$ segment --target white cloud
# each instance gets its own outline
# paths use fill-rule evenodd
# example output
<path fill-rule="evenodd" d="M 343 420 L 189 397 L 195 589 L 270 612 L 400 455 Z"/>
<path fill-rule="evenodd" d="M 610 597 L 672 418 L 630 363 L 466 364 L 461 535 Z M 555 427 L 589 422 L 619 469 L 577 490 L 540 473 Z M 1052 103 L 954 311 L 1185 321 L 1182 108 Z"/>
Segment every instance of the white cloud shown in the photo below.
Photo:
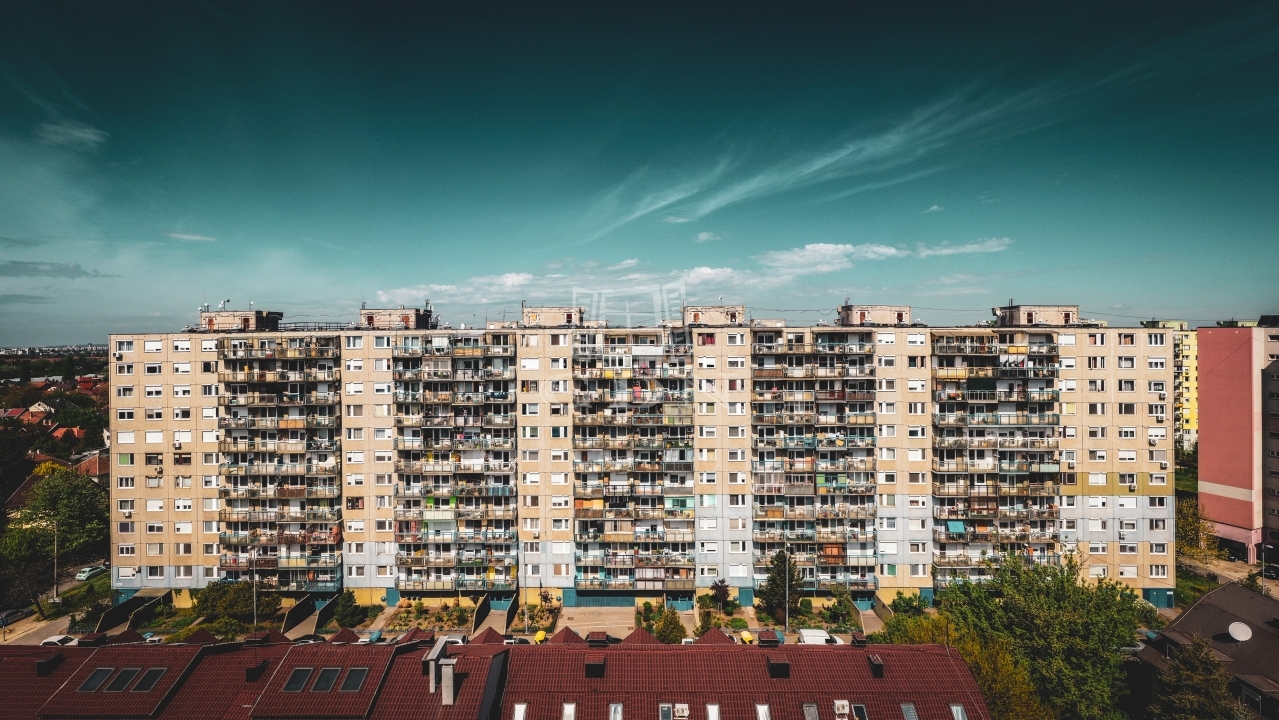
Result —
<path fill-rule="evenodd" d="M 927 209 L 921 212 L 921 214 L 927 214 L 942 211 L 945 207 L 935 204 Z"/>
<path fill-rule="evenodd" d="M 718 234 L 710 231 L 704 231 L 697 234 L 695 241 L 697 243 L 703 243 L 722 239 L 724 236 Z"/>
<path fill-rule="evenodd" d="M 920 245 L 915 253 L 920 257 L 943 256 L 962 254 L 989 253 L 1005 251 L 1012 244 L 1013 240 L 1009 238 L 989 238 L 962 245 L 953 245 L 945 244 L 931 247 Z"/>
<path fill-rule="evenodd" d="M 678 216 L 668 216 L 662 219 L 664 222 L 673 223 L 685 223 L 690 221 L 692 219 Z"/>
<path fill-rule="evenodd" d="M 869 243 L 857 245 L 845 244 L 814 243 L 798 248 L 782 251 L 770 251 L 754 258 L 762 265 L 774 272 L 786 276 L 828 273 L 853 267 L 853 260 L 877 260 L 908 255 L 910 251 L 905 251 L 889 246 Z"/>
<path fill-rule="evenodd" d="M 729 283 L 744 278 L 743 273 L 728 267 L 716 268 L 701 266 L 680 273 L 680 279 L 691 285 L 720 285 Z"/>
<path fill-rule="evenodd" d="M 515 288 L 527 285 L 534 280 L 534 276 L 529 273 L 507 273 L 497 276 L 484 276 L 475 279 L 482 284 L 488 284 L 503 288 Z"/>
<path fill-rule="evenodd" d="M 43 123 L 36 126 L 35 131 L 36 138 L 41 142 L 48 145 L 74 147 L 72 148 L 91 150 L 107 141 L 108 133 L 86 124 L 73 121 L 64 120 L 56 123 Z"/>
<path fill-rule="evenodd" d="M 177 232 L 169 232 L 165 234 L 171 238 L 183 241 L 207 241 L 209 242 L 218 241 L 218 237 L 197 234 Z"/>
<path fill-rule="evenodd" d="M 633 267 L 639 264 L 638 258 L 630 258 L 622 261 L 614 265 L 610 266 L 610 269 L 617 270 Z"/>

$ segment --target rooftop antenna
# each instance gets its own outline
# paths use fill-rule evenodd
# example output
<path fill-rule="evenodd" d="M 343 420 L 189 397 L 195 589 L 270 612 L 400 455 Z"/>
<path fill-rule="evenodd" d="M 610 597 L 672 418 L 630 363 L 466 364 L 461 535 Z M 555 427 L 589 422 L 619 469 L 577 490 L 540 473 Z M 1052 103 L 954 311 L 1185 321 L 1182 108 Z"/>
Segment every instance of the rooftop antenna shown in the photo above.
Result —
<path fill-rule="evenodd" d="M 1228 627 L 1228 632 L 1230 636 L 1236 643 L 1245 642 L 1251 639 L 1252 635 L 1252 629 L 1245 622 L 1232 622 Z"/>

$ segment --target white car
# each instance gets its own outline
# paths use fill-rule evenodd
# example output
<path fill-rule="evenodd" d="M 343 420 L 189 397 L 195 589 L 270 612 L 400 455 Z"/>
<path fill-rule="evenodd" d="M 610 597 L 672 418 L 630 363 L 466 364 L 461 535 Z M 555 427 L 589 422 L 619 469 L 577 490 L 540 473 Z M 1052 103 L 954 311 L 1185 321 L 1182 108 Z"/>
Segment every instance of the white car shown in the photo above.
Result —
<path fill-rule="evenodd" d="M 48 638 L 41 642 L 41 646 L 73 646 L 78 644 L 78 639 L 72 636 L 63 634 L 65 635 L 55 635 Z"/>
<path fill-rule="evenodd" d="M 836 637 L 831 636 L 827 631 L 819 629 L 802 629 L 798 631 L 799 636 L 798 643 L 803 644 L 834 645 L 845 644 L 844 641 Z"/>

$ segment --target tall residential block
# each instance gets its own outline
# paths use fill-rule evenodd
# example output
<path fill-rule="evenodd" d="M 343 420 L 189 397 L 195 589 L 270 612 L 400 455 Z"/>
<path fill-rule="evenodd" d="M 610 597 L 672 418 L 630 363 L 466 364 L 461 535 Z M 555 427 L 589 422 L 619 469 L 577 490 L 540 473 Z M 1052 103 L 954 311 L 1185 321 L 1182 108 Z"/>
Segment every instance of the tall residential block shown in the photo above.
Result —
<path fill-rule="evenodd" d="M 524 307 L 519 319 L 452 328 L 427 309 L 363 309 L 351 323 L 286 323 L 278 313 L 207 311 L 183 333 L 112 335 L 112 583 L 120 599 L 144 588 L 195 589 L 216 578 L 257 579 L 261 586 L 296 596 L 353 589 L 363 603 L 394 602 L 403 597 L 533 597 L 547 591 L 570 605 L 627 605 L 661 598 L 683 607 L 721 578 L 748 604 L 779 549 L 794 554 L 804 580 L 795 590 L 823 603 L 833 588 L 847 588 L 862 605 L 903 592 L 928 596 L 957 579 L 981 580 L 1009 554 L 1051 564 L 1074 552 L 1090 577 L 1116 578 L 1168 607 L 1174 582 L 1171 405 L 1173 333 L 1161 328 L 1121 329 L 1082 319 L 1076 306 L 996 307 L 993 322 L 935 329 L 914 321 L 909 307 L 844 305 L 833 324 L 795 326 L 781 320 L 749 318 L 743 306 L 690 306 L 649 326 L 615 327 L 576 307 Z"/>
<path fill-rule="evenodd" d="M 1198 369 L 1198 335 L 1195 329 L 1189 327 L 1189 322 L 1182 320 L 1154 320 L 1143 322 L 1142 326 L 1148 329 L 1167 329 L 1173 336 L 1173 361 L 1174 381 L 1172 394 L 1174 439 L 1178 449 L 1188 451 L 1194 449 L 1198 441 L 1199 414 Z"/>
<path fill-rule="evenodd" d="M 1279 544 L 1279 316 L 1262 316 L 1258 323 L 1225 322 L 1216 327 L 1198 327 L 1200 408 L 1199 505 L 1216 526 L 1217 534 L 1231 553 L 1254 563 L 1261 543 Z"/>

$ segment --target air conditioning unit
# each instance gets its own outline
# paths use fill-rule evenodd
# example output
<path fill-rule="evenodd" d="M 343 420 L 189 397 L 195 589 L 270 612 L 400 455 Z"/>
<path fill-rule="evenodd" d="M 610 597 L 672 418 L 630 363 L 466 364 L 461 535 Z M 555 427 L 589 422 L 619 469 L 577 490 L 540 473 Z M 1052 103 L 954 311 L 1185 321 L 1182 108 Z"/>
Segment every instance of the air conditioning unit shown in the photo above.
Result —
<path fill-rule="evenodd" d="M 183 447 L 180 441 L 174 441 L 173 446 L 175 450 L 179 450 Z"/>
<path fill-rule="evenodd" d="M 113 358 L 117 361 L 121 361 L 123 358 L 122 353 L 115 353 Z"/>
<path fill-rule="evenodd" d="M 1168 463 L 1166 462 L 1160 462 L 1160 467 L 1163 471 L 1164 470 L 1168 469 Z"/>
<path fill-rule="evenodd" d="M 1075 462 L 1070 460 L 1067 464 L 1067 465 L 1069 469 L 1075 469 Z"/>
<path fill-rule="evenodd" d="M 1155 446 L 1158 442 L 1156 438 L 1150 438 L 1149 437 L 1148 442 L 1150 446 Z"/>
<path fill-rule="evenodd" d="M 132 515 L 132 511 L 123 511 L 122 513 L 125 518 L 131 518 Z"/>
<path fill-rule="evenodd" d="M 1165 415 L 1157 415 L 1155 420 L 1159 423 L 1161 423 L 1165 422 Z"/>
<path fill-rule="evenodd" d="M 1165 400 L 1166 398 L 1166 392 L 1160 392 L 1159 395 L 1159 399 L 1161 400 Z"/>
<path fill-rule="evenodd" d="M 835 700 L 833 704 L 835 714 L 837 718 L 847 718 L 850 711 L 850 705 L 848 700 Z"/>
<path fill-rule="evenodd" d="M 674 704 L 674 716 L 677 718 L 689 718 L 689 706 L 686 704 Z"/>
<path fill-rule="evenodd" d="M 540 539 L 540 532 L 533 532 L 533 539 Z"/>

